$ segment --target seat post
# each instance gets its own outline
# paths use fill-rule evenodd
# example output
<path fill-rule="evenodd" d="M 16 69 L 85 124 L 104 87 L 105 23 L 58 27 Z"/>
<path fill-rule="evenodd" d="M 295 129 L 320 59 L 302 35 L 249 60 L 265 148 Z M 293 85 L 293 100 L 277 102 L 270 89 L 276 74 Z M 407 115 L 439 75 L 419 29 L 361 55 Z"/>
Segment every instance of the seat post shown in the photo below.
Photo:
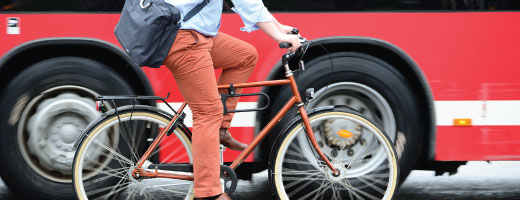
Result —
<path fill-rule="evenodd" d="M 226 147 L 224 145 L 220 144 L 220 164 L 223 165 L 224 163 L 224 158 L 223 154 L 226 149 Z"/>

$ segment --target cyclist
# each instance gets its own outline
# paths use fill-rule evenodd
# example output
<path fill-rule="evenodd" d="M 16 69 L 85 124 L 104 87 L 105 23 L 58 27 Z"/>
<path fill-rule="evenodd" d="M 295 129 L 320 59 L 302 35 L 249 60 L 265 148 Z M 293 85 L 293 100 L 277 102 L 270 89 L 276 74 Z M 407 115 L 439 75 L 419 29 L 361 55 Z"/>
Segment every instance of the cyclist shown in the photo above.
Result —
<path fill-rule="evenodd" d="M 230 149 L 237 150 L 244 150 L 246 145 L 234 140 L 228 130 L 233 114 L 231 113 L 223 116 L 223 106 L 219 94 L 227 91 L 217 91 L 217 84 L 227 84 L 247 81 L 257 62 L 257 53 L 255 48 L 249 44 L 219 31 L 220 21 L 223 5 L 223 0 L 211 0 L 200 12 L 188 21 L 182 24 L 174 43 L 164 63 L 173 75 L 182 94 L 193 113 L 193 129 L 192 144 L 194 180 L 194 189 L 195 197 L 199 199 L 231 199 L 228 195 L 223 193 L 220 178 L 219 142 Z M 239 14 L 245 25 L 241 30 L 250 32 L 260 29 L 276 41 L 292 43 L 292 47 L 287 50 L 295 52 L 301 45 L 297 36 L 287 34 L 294 28 L 279 23 L 268 11 L 261 0 L 232 0 L 235 7 L 234 11 Z M 202 0 L 163 0 L 177 7 L 183 16 Z M 234 110 L 238 101 L 238 98 L 229 98 L 226 103 L 229 110 Z M 215 81 L 214 69 L 222 69 L 222 75 Z M 237 93 L 242 92 L 238 88 Z"/>

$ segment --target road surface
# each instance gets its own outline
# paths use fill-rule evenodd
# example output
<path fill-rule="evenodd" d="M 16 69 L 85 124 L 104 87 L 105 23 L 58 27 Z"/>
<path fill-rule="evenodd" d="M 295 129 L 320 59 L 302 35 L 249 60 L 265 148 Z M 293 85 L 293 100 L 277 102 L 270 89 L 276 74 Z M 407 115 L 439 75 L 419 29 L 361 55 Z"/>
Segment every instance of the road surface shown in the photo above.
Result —
<path fill-rule="evenodd" d="M 400 200 L 444 200 L 448 199 L 453 200 L 520 200 L 520 162 L 471 162 L 466 165 L 461 167 L 456 175 L 450 176 L 434 176 L 434 173 L 430 171 L 413 171 L 407 180 L 403 184 L 398 193 L 395 199 Z M 237 199 L 265 200 L 270 199 L 270 194 L 267 177 L 267 171 L 252 175 L 254 180 L 248 181 L 240 181 L 237 190 L 232 197 Z M 13 194 L 0 180 L 0 200 L 8 200 L 15 199 Z"/>

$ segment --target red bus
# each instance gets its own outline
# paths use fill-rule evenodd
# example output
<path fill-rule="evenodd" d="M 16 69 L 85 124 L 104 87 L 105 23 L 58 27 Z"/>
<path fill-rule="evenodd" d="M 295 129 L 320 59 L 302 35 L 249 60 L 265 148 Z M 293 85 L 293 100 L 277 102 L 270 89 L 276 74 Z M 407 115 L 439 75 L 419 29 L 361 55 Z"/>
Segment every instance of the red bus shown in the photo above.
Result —
<path fill-rule="evenodd" d="M 515 0 L 353 0 L 349 1 L 277 0 L 264 0 L 265 4 L 281 22 L 298 27 L 302 35 L 323 45 L 329 53 L 317 46 L 308 49 L 305 59 L 307 69 L 298 75 L 301 89 L 314 88 L 320 96 L 309 106 L 347 105 L 370 117 L 386 130 L 395 142 L 400 154 L 401 181 L 414 169 L 424 169 L 454 173 L 465 161 L 520 160 L 520 48 L 520 2 Z M 72 145 L 88 123 L 100 115 L 95 109 L 94 97 L 98 95 L 125 95 L 129 94 L 166 96 L 169 91 L 174 95 L 167 100 L 175 105 L 183 101 L 168 70 L 143 68 L 133 65 L 121 49 L 114 36 L 113 31 L 124 1 L 78 0 L 9 0 L 1 2 L 0 27 L 0 157 L 7 160 L 0 167 L 0 174 L 5 183 L 16 193 L 39 197 L 71 199 L 74 195 L 70 177 L 71 160 L 74 154 Z M 249 81 L 277 79 L 283 77 L 279 60 L 282 53 L 276 43 L 260 32 L 245 33 L 238 30 L 244 25 L 236 14 L 224 13 L 220 30 L 255 45 L 259 53 L 259 62 Z M 288 97 L 288 87 L 252 88 L 244 92 L 266 92 L 273 101 L 270 109 L 255 113 L 236 114 L 231 130 L 240 141 L 248 142 L 253 138 L 257 128 L 265 124 Z M 265 169 L 269 159 L 270 145 L 275 139 L 276 134 L 272 134 L 246 161 L 238 174 L 244 178 Z M 264 103 L 255 98 L 241 98 L 239 108 L 251 108 Z M 226 151 L 225 161 L 229 161 L 236 152 Z M 329 136 L 321 136 L 322 141 L 334 140 Z M 325 153 L 332 156 L 334 149 L 330 148 Z M 165 105 L 150 102 L 160 107 Z"/>

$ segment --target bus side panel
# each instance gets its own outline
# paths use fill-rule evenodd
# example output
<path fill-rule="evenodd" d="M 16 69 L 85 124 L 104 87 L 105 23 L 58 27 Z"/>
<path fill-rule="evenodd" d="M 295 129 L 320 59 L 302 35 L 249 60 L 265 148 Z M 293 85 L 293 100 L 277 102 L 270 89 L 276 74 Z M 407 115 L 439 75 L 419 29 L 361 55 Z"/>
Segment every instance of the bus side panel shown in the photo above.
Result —
<path fill-rule="evenodd" d="M 304 36 L 310 39 L 333 36 L 359 36 L 376 38 L 390 42 L 404 51 L 420 66 L 428 80 L 432 89 L 436 105 L 440 103 L 447 106 L 436 106 L 438 131 L 436 145 L 436 160 L 468 160 L 517 159 L 520 154 L 518 147 L 518 132 L 514 130 L 520 127 L 520 120 L 503 120 L 500 116 L 509 116 L 505 119 L 520 119 L 515 113 L 520 113 L 520 105 L 515 104 L 520 100 L 520 82 L 517 76 L 520 72 L 520 36 L 520 28 L 517 24 L 520 19 L 520 12 L 471 12 L 397 13 L 296 13 L 275 14 L 279 21 L 299 28 Z M 112 32 L 118 18 L 117 14 L 14 14 L 0 14 L 0 55 L 3 56 L 8 51 L 25 42 L 46 37 L 91 37 L 118 44 Z M 278 48 L 275 42 L 259 31 L 249 34 L 238 30 L 243 26 L 238 15 L 223 14 L 221 31 L 253 44 L 259 52 L 259 63 L 249 81 L 263 81 L 272 67 L 279 59 L 283 51 Z M 169 72 L 164 68 L 158 70 L 144 69 L 150 80 L 157 95 L 163 96 L 169 91 L 174 91 L 176 95 L 169 101 L 178 102 L 182 101 Z M 6 24 L 9 17 L 20 17 L 20 34 L 7 34 Z M 463 130 L 453 126 L 453 119 L 471 117 L 476 124 Z M 238 139 L 245 142 L 250 141 L 253 129 L 249 127 L 246 132 L 234 133 Z M 492 148 L 495 144 L 501 144 L 501 151 L 483 151 Z M 243 98 L 241 102 L 255 102 L 255 98 Z M 474 152 L 481 152 L 479 156 L 467 157 Z M 259 88 L 246 90 L 248 92 L 259 91 Z M 468 108 L 456 105 L 473 105 Z M 508 108 L 504 113 L 502 108 Z"/>

